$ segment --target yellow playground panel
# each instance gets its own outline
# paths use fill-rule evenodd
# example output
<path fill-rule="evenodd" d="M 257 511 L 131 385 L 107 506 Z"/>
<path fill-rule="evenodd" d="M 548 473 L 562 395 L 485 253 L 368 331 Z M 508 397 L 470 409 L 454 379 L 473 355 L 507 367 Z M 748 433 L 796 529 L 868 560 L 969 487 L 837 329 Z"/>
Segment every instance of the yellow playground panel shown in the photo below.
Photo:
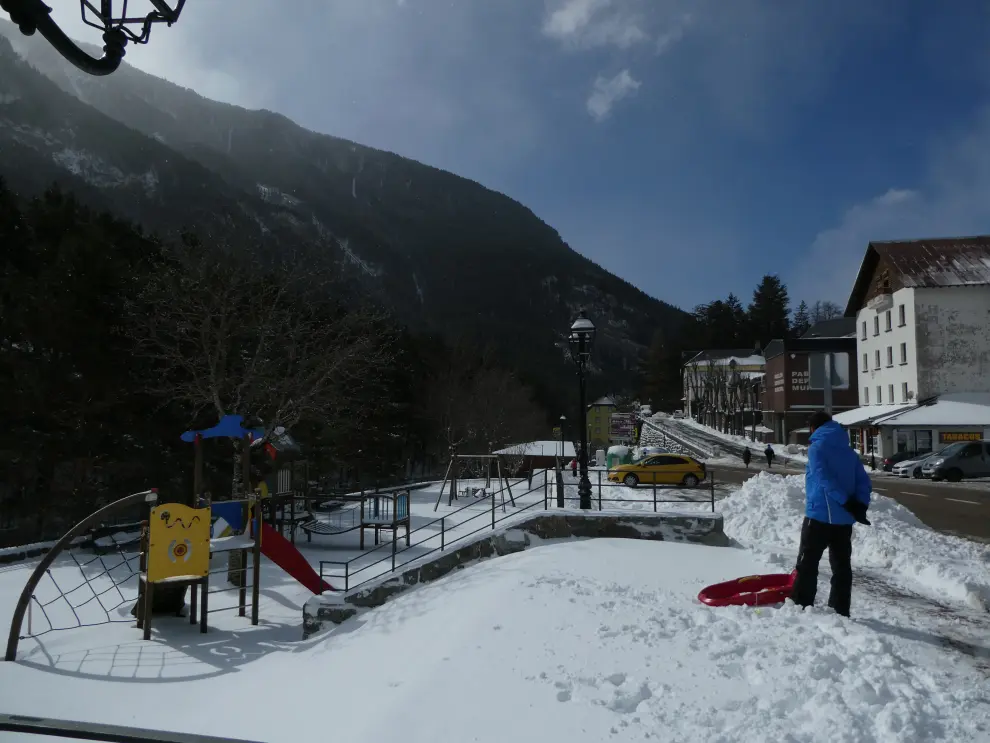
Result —
<path fill-rule="evenodd" d="M 178 503 L 169 503 L 156 506 L 151 510 L 149 528 L 149 543 L 147 569 L 147 580 L 152 583 L 174 580 L 202 578 L 208 574 L 210 565 L 210 537 L 211 511 L 210 507 L 197 509 Z"/>

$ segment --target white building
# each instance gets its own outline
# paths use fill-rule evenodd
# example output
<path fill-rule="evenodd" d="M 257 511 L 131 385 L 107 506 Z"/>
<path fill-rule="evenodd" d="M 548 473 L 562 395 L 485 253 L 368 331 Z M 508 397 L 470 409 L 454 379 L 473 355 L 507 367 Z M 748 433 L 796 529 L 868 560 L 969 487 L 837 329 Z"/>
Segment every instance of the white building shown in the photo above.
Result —
<path fill-rule="evenodd" d="M 860 408 L 835 415 L 836 420 L 849 428 L 854 442 L 863 453 L 874 452 L 880 457 L 901 451 L 929 451 L 960 437 L 982 437 L 990 425 L 990 405 L 982 406 L 982 400 L 990 401 L 990 237 L 869 243 L 845 313 L 857 319 L 858 387 Z M 968 401 L 964 420 L 957 415 L 956 404 L 961 399 Z M 923 406 L 925 414 L 907 414 Z"/>

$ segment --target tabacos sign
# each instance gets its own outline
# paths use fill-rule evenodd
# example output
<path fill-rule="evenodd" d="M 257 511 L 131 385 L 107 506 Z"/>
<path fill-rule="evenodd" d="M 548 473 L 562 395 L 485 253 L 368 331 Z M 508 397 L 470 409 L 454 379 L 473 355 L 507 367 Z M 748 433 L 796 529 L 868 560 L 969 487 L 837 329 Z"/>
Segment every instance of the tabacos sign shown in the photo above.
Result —
<path fill-rule="evenodd" d="M 941 443 L 950 443 L 968 441 L 978 441 L 982 440 L 982 432 L 976 431 L 943 431 L 939 433 L 939 439 Z"/>

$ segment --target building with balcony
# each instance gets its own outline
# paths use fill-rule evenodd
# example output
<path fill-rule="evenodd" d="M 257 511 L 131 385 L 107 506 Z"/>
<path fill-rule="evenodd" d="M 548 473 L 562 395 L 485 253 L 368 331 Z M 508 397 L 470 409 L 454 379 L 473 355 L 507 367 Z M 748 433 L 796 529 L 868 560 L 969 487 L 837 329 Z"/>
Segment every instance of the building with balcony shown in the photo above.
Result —
<path fill-rule="evenodd" d="M 959 437 L 983 437 L 990 432 L 990 236 L 870 243 L 850 295 L 845 316 L 856 320 L 858 407 L 835 416 L 850 431 L 853 442 L 861 452 L 884 456 L 901 451 L 928 451 Z M 966 414 L 960 418 L 960 404 L 964 405 Z"/>

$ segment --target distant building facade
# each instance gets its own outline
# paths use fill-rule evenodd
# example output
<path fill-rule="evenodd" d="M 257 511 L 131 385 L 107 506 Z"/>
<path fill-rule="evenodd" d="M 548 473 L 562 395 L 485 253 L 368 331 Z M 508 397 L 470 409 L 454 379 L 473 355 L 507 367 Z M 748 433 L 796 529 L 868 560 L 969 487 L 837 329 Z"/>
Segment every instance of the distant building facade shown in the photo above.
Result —
<path fill-rule="evenodd" d="M 985 417 L 979 412 L 980 399 L 990 399 L 990 236 L 883 242 L 870 242 L 846 307 L 846 317 L 856 321 L 858 407 L 837 417 L 850 431 L 852 441 L 862 453 L 884 456 L 901 451 L 932 451 L 959 435 L 973 437 L 990 431 L 990 406 Z M 952 412 L 960 396 L 969 401 L 965 421 Z M 925 415 L 907 412 L 926 407 Z M 947 401 L 940 414 L 938 405 L 940 398 Z"/>
<path fill-rule="evenodd" d="M 855 319 L 850 318 L 822 321 L 809 329 L 800 339 L 773 339 L 764 350 L 765 373 L 761 387 L 762 409 L 762 424 L 772 431 L 772 441 L 779 443 L 806 444 L 809 436 L 807 420 L 813 411 L 825 409 L 825 360 L 831 358 L 832 413 L 850 410 L 858 407 Z"/>

